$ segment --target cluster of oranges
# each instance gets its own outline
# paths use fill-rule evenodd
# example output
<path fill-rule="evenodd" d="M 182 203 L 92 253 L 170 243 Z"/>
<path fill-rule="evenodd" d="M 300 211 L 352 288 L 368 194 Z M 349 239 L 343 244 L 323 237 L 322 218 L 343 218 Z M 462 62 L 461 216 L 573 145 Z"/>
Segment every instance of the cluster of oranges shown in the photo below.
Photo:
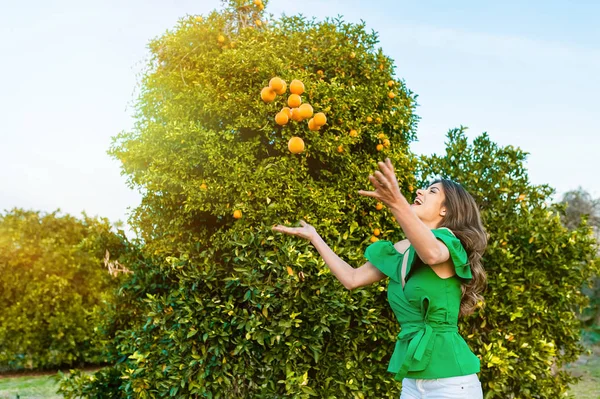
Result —
<path fill-rule="evenodd" d="M 287 100 L 287 106 L 282 108 L 275 116 L 275 122 L 281 126 L 288 124 L 290 120 L 298 122 L 308 119 L 308 128 L 312 131 L 317 131 L 328 122 L 326 116 L 323 112 L 314 113 L 313 107 L 307 103 L 303 104 L 301 96 L 304 92 L 305 88 L 302 81 L 295 79 L 290 84 L 290 94 Z M 265 87 L 261 90 L 261 99 L 266 103 L 270 103 L 274 101 L 277 95 L 285 94 L 287 90 L 287 85 L 285 81 L 278 77 L 274 77 L 269 82 L 269 86 Z M 289 151 L 295 154 L 301 153 L 304 149 L 304 141 L 299 137 L 294 136 L 288 141 L 288 147 Z"/>

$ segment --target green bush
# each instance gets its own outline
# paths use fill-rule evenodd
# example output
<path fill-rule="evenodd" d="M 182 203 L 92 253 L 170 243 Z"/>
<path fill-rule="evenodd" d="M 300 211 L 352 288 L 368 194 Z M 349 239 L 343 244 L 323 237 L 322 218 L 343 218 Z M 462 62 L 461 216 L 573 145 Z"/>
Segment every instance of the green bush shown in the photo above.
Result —
<path fill-rule="evenodd" d="M 0 215 L 0 301 L 2 308 L 0 315 L 0 369 L 35 369 L 103 362 L 102 350 L 106 337 L 100 329 L 105 303 L 111 300 L 111 291 L 119 283 L 111 277 L 103 263 L 106 249 L 115 254 L 121 249 L 121 243 L 106 219 L 94 219 L 86 216 L 81 220 L 68 215 L 59 217 L 58 211 L 46 215 L 17 208 Z"/>
<path fill-rule="evenodd" d="M 366 261 L 363 255 L 375 228 L 381 229 L 381 238 L 396 241 L 404 237 L 386 209 L 377 210 L 373 201 L 356 193 L 369 187 L 368 176 L 385 156 L 393 160 L 402 191 L 409 197 L 417 183 L 415 169 L 419 162 L 407 147 L 414 138 L 418 117 L 414 114 L 415 96 L 393 73 L 393 62 L 376 47 L 377 35 L 336 18 L 317 23 L 295 15 L 250 28 L 247 23 L 265 16 L 249 2 L 231 1 L 224 11 L 201 18 L 183 18 L 175 29 L 149 43 L 152 53 L 142 85 L 136 130 L 116 136 L 110 153 L 121 160 L 130 185 L 140 189 L 144 195 L 131 220 L 143 240 L 123 262 L 135 272 L 121 287 L 115 317 L 115 339 L 111 354 L 114 366 L 99 371 L 93 380 L 81 375 L 63 379 L 62 390 L 68 397 L 149 397 L 258 398 L 308 397 L 397 398 L 400 387 L 386 369 L 399 328 L 386 300 L 385 281 L 350 292 L 343 288 L 308 242 L 272 233 L 271 225 L 308 220 L 337 254 L 357 268 Z M 571 310 L 584 302 L 576 288 L 592 269 L 592 245 L 583 226 L 573 234 L 562 228 L 555 213 L 543 206 L 552 190 L 529 184 L 523 166 L 525 154 L 516 148 L 498 148 L 484 136 L 469 146 L 460 130 L 451 133 L 447 156 L 424 159 L 418 179 L 442 172 L 463 182 L 482 205 L 491 239 L 485 264 L 491 276 L 486 306 L 460 326 L 483 364 L 481 377 L 489 397 L 547 397 L 563 391 L 570 380 L 563 372 L 551 376 L 552 361 L 558 366 L 577 355 L 578 326 Z M 260 92 L 273 76 L 304 81 L 307 90 L 302 99 L 327 115 L 328 122 L 319 132 L 308 131 L 306 122 L 277 126 L 273 117 L 285 104 L 286 94 L 267 105 L 260 100 Z M 291 136 L 303 137 L 307 150 L 296 156 L 286 148 Z M 388 138 L 391 144 L 379 152 L 376 146 Z M 233 218 L 234 209 L 242 211 L 242 219 Z M 526 200 L 515 202 L 520 193 L 527 193 Z"/>

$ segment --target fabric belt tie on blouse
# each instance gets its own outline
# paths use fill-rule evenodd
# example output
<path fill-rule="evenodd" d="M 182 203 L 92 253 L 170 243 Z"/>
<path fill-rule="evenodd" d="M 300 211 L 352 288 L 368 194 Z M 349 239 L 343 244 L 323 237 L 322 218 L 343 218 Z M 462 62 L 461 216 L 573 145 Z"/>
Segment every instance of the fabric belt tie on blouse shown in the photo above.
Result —
<path fill-rule="evenodd" d="M 432 348 L 436 333 L 445 333 L 449 332 L 458 333 L 458 326 L 432 321 L 429 320 L 429 312 L 423 305 L 428 298 L 425 297 L 421 303 L 421 312 L 423 316 L 423 321 L 402 323 L 400 332 L 397 337 L 396 348 L 403 345 L 404 341 L 408 341 L 408 345 L 403 362 L 399 370 L 394 377 L 396 381 L 401 381 L 407 374 L 411 366 L 424 360 L 424 365 L 426 365 L 432 353 Z"/>

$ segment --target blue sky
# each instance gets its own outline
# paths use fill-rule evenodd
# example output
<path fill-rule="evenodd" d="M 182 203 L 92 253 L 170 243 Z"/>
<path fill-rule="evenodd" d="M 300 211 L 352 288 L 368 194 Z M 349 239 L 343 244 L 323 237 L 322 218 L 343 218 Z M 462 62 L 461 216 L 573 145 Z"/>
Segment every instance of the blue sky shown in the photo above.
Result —
<path fill-rule="evenodd" d="M 477 2 L 473 1 L 293 1 L 271 0 L 266 9 L 275 16 L 300 13 L 319 18 L 341 15 L 349 22 L 366 21 L 368 29 L 378 31 L 383 51 L 396 61 L 397 73 L 419 97 L 418 113 L 422 118 L 417 135 L 420 140 L 411 146 L 416 153 L 443 152 L 446 131 L 461 125 L 468 126 L 470 138 L 486 131 L 498 144 L 519 146 L 530 153 L 527 165 L 532 183 L 549 183 L 558 194 L 581 186 L 600 198 L 598 171 L 600 143 L 599 113 L 600 107 L 600 26 L 595 19 L 600 13 L 600 2 L 582 1 Z M 0 210 L 21 207 L 49 212 L 58 209 L 78 216 L 81 211 L 126 222 L 128 211 L 139 203 L 140 195 L 126 187 L 117 162 L 105 155 L 113 136 L 133 125 L 133 102 L 148 40 L 173 27 L 179 17 L 206 13 L 221 6 L 218 0 L 190 1 L 14 1 L 0 13 L 0 142 Z"/>

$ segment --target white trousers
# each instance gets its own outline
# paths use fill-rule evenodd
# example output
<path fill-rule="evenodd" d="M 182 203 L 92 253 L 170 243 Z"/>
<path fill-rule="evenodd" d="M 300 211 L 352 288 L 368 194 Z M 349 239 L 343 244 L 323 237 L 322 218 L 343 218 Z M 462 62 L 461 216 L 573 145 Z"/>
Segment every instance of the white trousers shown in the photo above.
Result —
<path fill-rule="evenodd" d="M 402 387 L 400 399 L 483 399 L 483 394 L 481 384 L 476 373 L 471 375 L 434 379 L 420 379 L 404 378 L 402 382 Z"/>

